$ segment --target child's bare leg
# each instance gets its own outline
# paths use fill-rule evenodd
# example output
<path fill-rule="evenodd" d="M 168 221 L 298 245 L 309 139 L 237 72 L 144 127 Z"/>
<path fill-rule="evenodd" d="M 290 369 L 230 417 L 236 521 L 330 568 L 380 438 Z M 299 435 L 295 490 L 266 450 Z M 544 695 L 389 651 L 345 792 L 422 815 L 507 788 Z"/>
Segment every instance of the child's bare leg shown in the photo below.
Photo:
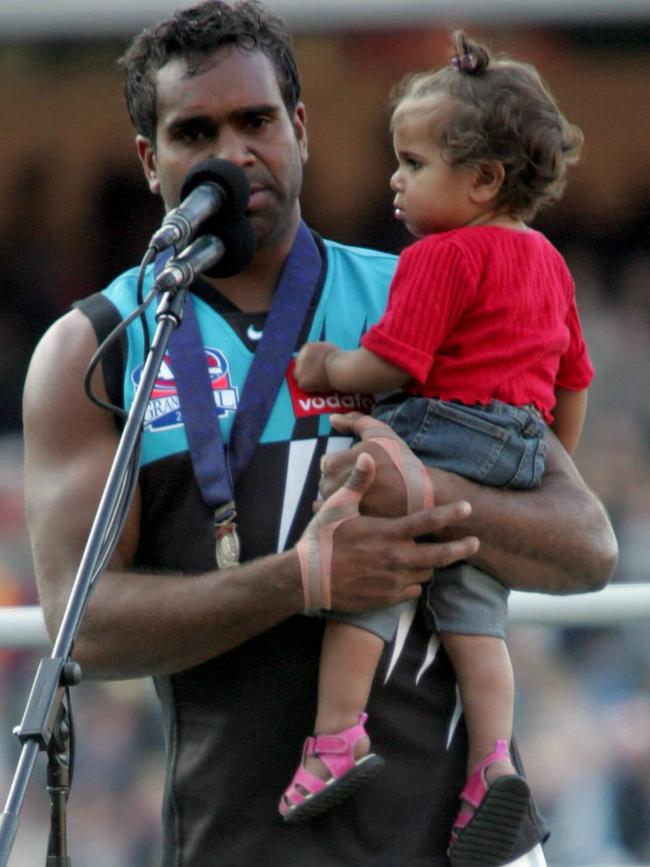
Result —
<path fill-rule="evenodd" d="M 375 672 L 385 643 L 377 635 L 351 624 L 333 620 L 327 621 L 321 652 L 317 714 L 314 731 L 315 735 L 335 734 L 359 723 L 359 715 L 366 709 Z M 305 760 L 306 770 L 326 780 L 331 775 L 319 759 L 309 755 Z M 355 746 L 354 757 L 359 758 L 369 753 L 370 743 L 368 738 L 361 738 Z"/>
<path fill-rule="evenodd" d="M 512 734 L 514 699 L 514 680 L 511 662 L 505 641 L 496 637 L 481 635 L 468 635 L 443 632 L 440 637 L 453 666 L 460 689 L 469 742 L 468 765 L 468 777 L 479 761 L 494 751 L 496 739 L 502 739 L 510 744 Z M 486 782 L 490 785 L 497 777 L 517 772 L 509 761 L 497 761 L 485 770 Z"/>

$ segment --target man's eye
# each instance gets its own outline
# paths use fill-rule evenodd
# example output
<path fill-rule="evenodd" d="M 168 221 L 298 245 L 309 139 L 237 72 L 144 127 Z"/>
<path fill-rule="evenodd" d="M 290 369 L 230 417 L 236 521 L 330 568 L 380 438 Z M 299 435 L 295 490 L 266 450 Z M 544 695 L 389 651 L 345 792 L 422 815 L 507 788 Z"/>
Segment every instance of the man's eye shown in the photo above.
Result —
<path fill-rule="evenodd" d="M 203 141 L 210 137 L 211 133 L 210 130 L 203 126 L 199 125 L 189 125 L 178 128 L 173 136 L 178 141 L 190 144 Z"/>
<path fill-rule="evenodd" d="M 207 137 L 206 131 L 202 129 L 194 128 L 196 129 L 188 129 L 184 131 L 181 135 L 182 139 L 189 142 L 195 142 L 203 139 Z"/>
<path fill-rule="evenodd" d="M 422 167 L 422 163 L 415 159 L 411 158 L 407 158 L 406 161 L 408 167 L 415 171 Z"/>
<path fill-rule="evenodd" d="M 255 130 L 260 129 L 266 126 L 270 123 L 270 118 L 265 115 L 254 115 L 246 118 L 246 126 L 250 128 Z"/>

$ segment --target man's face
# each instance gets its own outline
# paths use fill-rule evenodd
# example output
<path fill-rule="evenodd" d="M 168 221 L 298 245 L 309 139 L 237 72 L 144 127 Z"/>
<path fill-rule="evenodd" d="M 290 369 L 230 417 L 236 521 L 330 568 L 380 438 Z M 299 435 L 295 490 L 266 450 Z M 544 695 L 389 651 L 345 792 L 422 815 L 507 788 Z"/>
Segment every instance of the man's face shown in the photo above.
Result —
<path fill-rule="evenodd" d="M 256 233 L 258 249 L 277 244 L 293 233 L 300 217 L 298 198 L 302 181 L 302 168 L 307 158 L 307 142 L 304 105 L 299 104 L 291 118 L 287 115 L 272 62 L 261 52 L 245 52 L 228 46 L 201 61 L 199 71 L 189 76 L 185 59 L 174 59 L 157 72 L 157 132 L 155 145 L 141 135 L 136 138 L 138 150 L 151 191 L 161 195 L 167 210 L 178 205 L 182 186 L 188 171 L 196 164 L 208 158 L 226 159 L 244 170 L 250 182 L 251 192 L 248 215 Z"/>

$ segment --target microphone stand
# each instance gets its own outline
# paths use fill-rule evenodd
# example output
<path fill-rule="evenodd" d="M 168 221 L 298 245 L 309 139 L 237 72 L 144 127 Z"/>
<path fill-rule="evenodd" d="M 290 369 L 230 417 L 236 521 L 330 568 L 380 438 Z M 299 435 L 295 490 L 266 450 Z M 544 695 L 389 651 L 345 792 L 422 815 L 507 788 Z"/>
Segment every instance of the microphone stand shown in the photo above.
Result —
<path fill-rule="evenodd" d="M 97 565 L 103 555 L 103 542 L 128 483 L 133 459 L 137 452 L 147 405 L 173 330 L 180 325 L 188 286 L 195 275 L 190 269 L 177 287 L 166 287 L 156 313 L 157 326 L 145 363 L 141 380 L 126 421 L 68 601 L 65 613 L 50 656 L 40 662 L 20 725 L 13 732 L 21 741 L 22 749 L 4 811 L 0 816 L 0 867 L 6 867 L 18 828 L 20 813 L 39 751 L 48 753 L 47 788 L 50 794 L 51 825 L 46 867 L 70 867 L 71 861 L 67 853 L 66 807 L 71 781 L 72 724 L 68 688 L 81 682 L 81 668 L 70 656 L 96 578 L 100 576 Z M 125 515 L 134 492 L 132 485 L 122 510 Z"/>

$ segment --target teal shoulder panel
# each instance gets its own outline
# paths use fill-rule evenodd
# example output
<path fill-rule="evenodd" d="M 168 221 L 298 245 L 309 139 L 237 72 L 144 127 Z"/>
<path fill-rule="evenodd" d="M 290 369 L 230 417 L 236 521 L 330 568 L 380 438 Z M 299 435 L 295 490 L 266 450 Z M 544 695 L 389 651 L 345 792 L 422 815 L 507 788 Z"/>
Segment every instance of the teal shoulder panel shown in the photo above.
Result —
<path fill-rule="evenodd" d="M 325 241 L 327 268 L 323 289 L 310 329 L 309 340 L 329 340 L 346 349 L 357 347 L 363 334 L 381 315 L 385 307 L 389 285 L 396 266 L 396 256 Z M 225 320 L 200 298 L 192 295 L 202 336 L 223 438 L 227 442 L 253 356 Z M 317 417 L 319 435 L 327 435 L 330 430 L 328 418 L 330 412 L 369 408 L 368 397 L 360 395 L 340 395 L 318 396 L 300 392 L 293 377 L 291 364 L 261 438 L 262 443 L 288 441 L 296 437 L 296 422 L 303 418 Z M 161 366 L 147 409 L 145 420 L 141 461 L 143 465 L 186 450 L 187 443 L 173 371 L 167 356 Z M 124 397 L 127 410 L 132 402 L 143 370 L 145 345 L 142 323 L 137 319 L 127 328 L 128 346 L 125 368 Z M 132 269 L 119 277 L 103 291 L 124 319 L 136 308 L 137 269 Z M 156 302 L 146 312 L 149 333 L 154 335 Z M 143 285 L 145 296 L 151 285 L 152 274 L 149 268 Z"/>
<path fill-rule="evenodd" d="M 358 347 L 362 336 L 381 316 L 385 308 L 390 284 L 397 264 L 397 257 L 391 254 L 325 241 L 328 258 L 327 274 L 320 303 L 313 320 L 309 339 L 333 342 L 342 349 L 354 349 Z M 372 406 L 372 399 L 367 395 L 342 395 L 316 396 L 303 394 L 293 409 L 300 415 L 306 406 L 313 412 L 320 412 L 319 434 L 326 435 L 330 432 L 329 413 L 355 410 L 368 411 Z M 297 388 L 290 375 L 288 384 L 293 389 Z"/>

